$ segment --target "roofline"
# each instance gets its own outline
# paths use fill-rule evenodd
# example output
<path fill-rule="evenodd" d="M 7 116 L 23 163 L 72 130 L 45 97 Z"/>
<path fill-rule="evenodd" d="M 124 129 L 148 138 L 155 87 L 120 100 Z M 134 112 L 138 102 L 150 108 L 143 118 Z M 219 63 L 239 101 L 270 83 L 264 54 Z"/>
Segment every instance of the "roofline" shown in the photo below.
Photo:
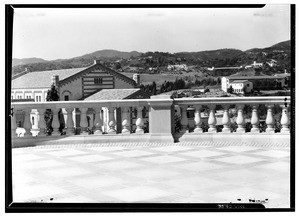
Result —
<path fill-rule="evenodd" d="M 99 63 L 96 63 L 75 74 L 71 76 L 59 81 L 59 85 L 61 86 L 66 84 L 64 83 L 67 83 L 71 81 L 69 80 L 73 80 L 77 78 L 81 75 L 86 73 L 93 68 L 99 67 L 99 66 L 104 68 L 105 70 L 105 72 L 112 74 L 128 83 L 134 85 L 132 86 L 137 86 L 136 82 L 132 79 L 109 68 Z"/>

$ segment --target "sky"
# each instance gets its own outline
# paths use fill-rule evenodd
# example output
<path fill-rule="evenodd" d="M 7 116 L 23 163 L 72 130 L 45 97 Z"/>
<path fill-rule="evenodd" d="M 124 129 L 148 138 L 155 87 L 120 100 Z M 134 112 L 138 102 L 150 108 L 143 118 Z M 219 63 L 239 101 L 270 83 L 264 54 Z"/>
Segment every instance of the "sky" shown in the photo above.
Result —
<path fill-rule="evenodd" d="M 112 49 L 122 51 L 137 51 L 141 52 L 154 51 L 168 52 L 172 53 L 186 51 L 190 52 L 228 48 L 245 50 L 257 47 L 259 48 L 268 47 L 279 42 L 290 39 L 290 5 L 277 5 L 267 5 L 263 8 L 246 9 L 236 8 L 229 9 L 221 8 L 192 8 L 188 9 L 180 8 L 167 9 L 157 8 L 112 8 L 108 9 L 100 8 L 81 9 L 43 8 L 15 8 L 13 32 L 13 58 L 28 58 L 35 57 L 50 60 L 71 58 L 104 49 Z"/>

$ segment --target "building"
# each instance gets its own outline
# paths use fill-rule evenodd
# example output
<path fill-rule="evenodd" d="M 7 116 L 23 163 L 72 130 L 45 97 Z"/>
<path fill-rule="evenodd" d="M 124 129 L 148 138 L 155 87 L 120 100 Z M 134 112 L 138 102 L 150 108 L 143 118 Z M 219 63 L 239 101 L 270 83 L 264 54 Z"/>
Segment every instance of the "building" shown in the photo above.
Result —
<path fill-rule="evenodd" d="M 60 101 L 77 100 L 81 100 L 103 89 L 123 89 L 136 88 L 138 84 L 133 80 L 107 67 L 106 67 L 97 60 L 96 59 L 93 65 L 85 68 L 77 68 L 45 71 L 27 72 L 12 78 L 12 82 L 11 99 L 33 99 L 37 102 L 42 102 L 46 101 L 47 93 L 53 82 L 59 88 Z"/>
<path fill-rule="evenodd" d="M 277 74 L 273 76 L 263 75 L 265 76 L 234 76 L 222 77 L 221 82 L 221 87 L 223 91 L 227 92 L 227 91 L 231 84 L 235 81 L 246 80 L 253 83 L 252 88 L 253 89 L 267 89 L 286 88 L 290 87 L 290 73 L 287 73 L 283 74 Z M 250 84 L 249 88 L 252 85 Z M 236 86 L 238 85 L 233 85 Z"/>
<path fill-rule="evenodd" d="M 133 99 L 137 97 L 146 98 L 150 98 L 150 96 L 138 88 L 139 82 L 139 75 L 135 74 L 133 79 L 130 78 L 107 67 L 102 64 L 97 60 L 95 60 L 93 65 L 83 68 L 77 68 L 56 70 L 29 72 L 28 70 L 12 78 L 11 100 L 23 100 L 21 99 L 33 100 L 36 102 L 42 102 L 46 101 L 47 93 L 53 83 L 57 87 L 61 101 L 87 100 L 116 99 Z M 37 122 L 37 110 L 32 110 L 30 119 L 34 129 L 38 129 Z M 75 127 L 80 125 L 78 121 L 80 114 L 79 110 L 76 110 L 76 115 L 74 111 L 73 118 L 77 120 L 75 122 Z M 18 122 L 22 127 L 23 119 L 19 118 Z M 63 113 L 66 120 L 66 114 L 63 108 Z M 107 90 L 119 90 L 113 92 Z M 17 116 L 22 118 L 22 114 Z M 104 94 L 107 98 L 103 98 Z"/>
<path fill-rule="evenodd" d="M 234 80 L 234 81 L 230 83 L 230 85 L 233 89 L 233 93 L 242 94 L 251 92 L 253 89 L 253 83 L 247 80 Z"/>

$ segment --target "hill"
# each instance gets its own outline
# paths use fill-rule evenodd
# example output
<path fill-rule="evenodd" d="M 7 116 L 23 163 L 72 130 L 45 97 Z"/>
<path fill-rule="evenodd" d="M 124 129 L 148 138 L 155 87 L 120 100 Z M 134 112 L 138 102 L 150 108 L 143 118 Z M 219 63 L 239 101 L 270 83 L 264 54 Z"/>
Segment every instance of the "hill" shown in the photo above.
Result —
<path fill-rule="evenodd" d="M 24 59 L 13 58 L 12 61 L 12 66 L 21 65 L 27 64 L 38 63 L 47 62 L 46 60 L 39 58 L 22 58 Z"/>
<path fill-rule="evenodd" d="M 152 69 L 151 73 L 165 72 L 168 65 L 184 64 L 190 68 L 196 68 L 196 71 L 210 67 L 222 67 L 245 66 L 253 63 L 253 61 L 260 62 L 265 64 L 271 61 L 276 61 L 276 67 L 271 70 L 283 71 L 285 69 L 290 69 L 291 55 L 291 48 L 290 41 L 285 41 L 266 48 L 255 48 L 245 51 L 234 49 L 223 49 L 194 52 L 180 52 L 172 54 L 168 52 L 157 52 L 159 51 L 142 53 L 137 51 L 125 52 L 114 50 L 101 50 L 88 54 L 68 59 L 59 59 L 51 61 L 46 61 L 42 59 L 34 58 L 27 58 L 30 59 L 34 59 L 36 62 L 27 62 L 21 65 L 14 65 L 12 69 L 12 74 L 14 75 L 24 71 L 25 67 L 32 71 L 36 71 L 51 70 L 71 68 L 86 67 L 91 65 L 95 59 L 100 59 L 108 66 L 118 71 L 129 72 L 133 69 L 141 73 L 149 73 L 151 68 Z"/>

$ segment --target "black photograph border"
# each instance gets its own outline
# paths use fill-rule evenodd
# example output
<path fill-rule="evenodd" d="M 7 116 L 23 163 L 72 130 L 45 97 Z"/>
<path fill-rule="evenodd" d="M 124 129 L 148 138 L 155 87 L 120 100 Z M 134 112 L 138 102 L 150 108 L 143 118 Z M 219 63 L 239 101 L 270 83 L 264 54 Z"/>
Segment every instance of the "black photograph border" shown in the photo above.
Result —
<path fill-rule="evenodd" d="M 290 109 L 291 121 L 290 130 L 291 134 L 290 145 L 291 143 L 290 152 L 291 152 L 290 159 L 290 208 L 265 208 L 259 204 L 217 203 L 209 203 L 205 204 L 197 203 L 17 203 L 13 202 L 12 187 L 12 161 L 11 126 L 10 120 L 11 112 L 11 99 L 10 95 L 11 87 L 11 79 L 13 35 L 13 20 L 14 8 L 113 8 L 203 8 L 256 8 L 263 7 L 265 4 L 173 4 L 75 4 L 11 4 L 5 6 L 5 213 L 29 213 L 38 212 L 42 213 L 57 212 L 275 212 L 291 212 L 295 211 L 295 118 L 295 39 L 296 19 L 295 4 L 291 4 L 291 26 L 290 30 L 291 40 L 291 50 L 292 54 L 291 63 L 291 111 Z"/>

